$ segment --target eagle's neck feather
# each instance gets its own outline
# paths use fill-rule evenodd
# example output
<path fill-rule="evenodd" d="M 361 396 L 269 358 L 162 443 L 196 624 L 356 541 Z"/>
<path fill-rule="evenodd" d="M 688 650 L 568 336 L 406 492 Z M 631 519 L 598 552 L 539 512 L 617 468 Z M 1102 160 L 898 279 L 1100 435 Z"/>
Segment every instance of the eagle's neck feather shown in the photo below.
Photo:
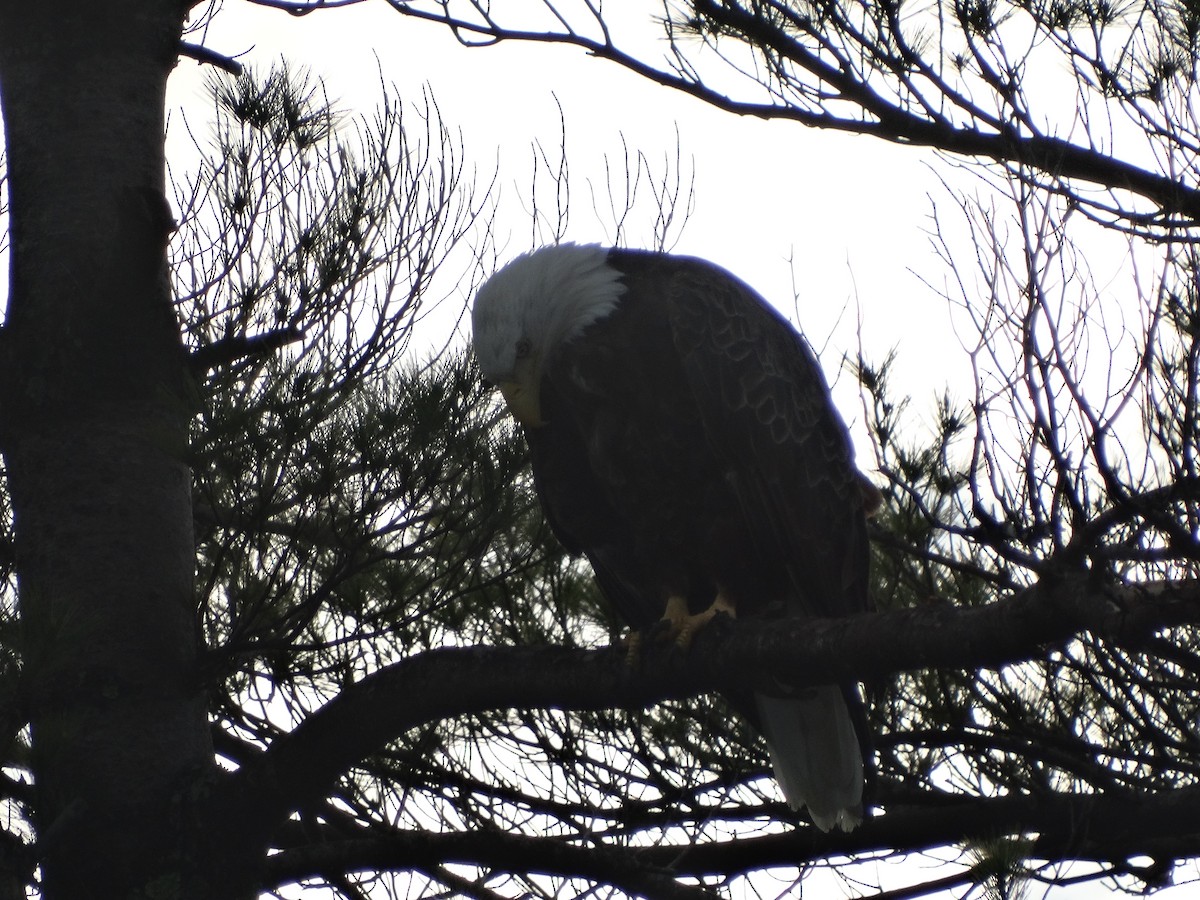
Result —
<path fill-rule="evenodd" d="M 543 248 L 518 257 L 494 275 L 480 288 L 475 305 L 475 340 L 482 365 L 501 369 L 517 339 L 528 339 L 543 358 L 549 358 L 562 345 L 579 336 L 587 326 L 612 313 L 625 291 L 620 272 L 608 261 L 608 250 L 598 245 L 561 244 Z"/>
<path fill-rule="evenodd" d="M 589 325 L 612 312 L 624 291 L 620 281 L 621 273 L 608 263 L 608 250 L 597 245 L 561 244 L 536 251 L 511 264 L 518 269 L 514 274 L 528 280 L 522 292 L 527 299 L 526 321 L 532 338 L 538 333 L 548 351 L 575 338 Z"/>

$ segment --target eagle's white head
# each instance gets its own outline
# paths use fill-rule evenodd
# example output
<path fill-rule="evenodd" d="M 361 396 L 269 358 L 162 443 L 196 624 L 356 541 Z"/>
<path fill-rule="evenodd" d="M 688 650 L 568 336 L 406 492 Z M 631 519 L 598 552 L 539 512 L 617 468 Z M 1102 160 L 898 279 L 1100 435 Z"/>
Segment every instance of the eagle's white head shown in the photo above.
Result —
<path fill-rule="evenodd" d="M 514 416 L 528 426 L 542 425 L 538 400 L 538 389 L 544 364 L 561 345 L 579 335 L 590 324 L 612 312 L 625 289 L 620 282 L 621 273 L 608 262 L 608 250 L 599 245 L 565 244 L 545 247 L 517 257 L 485 282 L 477 292 L 472 314 L 474 348 L 483 377 L 500 388 Z"/>

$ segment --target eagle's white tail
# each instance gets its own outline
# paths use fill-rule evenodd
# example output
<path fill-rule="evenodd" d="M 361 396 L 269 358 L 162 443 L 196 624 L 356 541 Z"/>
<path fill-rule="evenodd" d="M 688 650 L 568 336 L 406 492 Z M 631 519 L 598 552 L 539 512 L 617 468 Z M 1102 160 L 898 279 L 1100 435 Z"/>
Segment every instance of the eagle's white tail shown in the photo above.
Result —
<path fill-rule="evenodd" d="M 789 805 L 797 810 L 806 805 L 814 823 L 823 831 L 830 831 L 835 825 L 848 832 L 862 822 L 863 765 L 859 742 L 842 692 L 837 686 L 823 686 L 794 699 L 755 694 L 763 732 L 769 748 L 776 778 Z"/>

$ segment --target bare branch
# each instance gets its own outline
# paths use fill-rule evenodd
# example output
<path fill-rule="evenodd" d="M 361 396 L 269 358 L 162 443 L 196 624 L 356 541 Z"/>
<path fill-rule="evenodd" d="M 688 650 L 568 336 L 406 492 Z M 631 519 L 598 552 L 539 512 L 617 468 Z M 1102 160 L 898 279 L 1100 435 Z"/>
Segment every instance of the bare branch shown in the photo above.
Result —
<path fill-rule="evenodd" d="M 1042 584 L 995 604 L 967 610 L 944 606 L 862 615 L 845 619 L 740 624 L 726 636 L 703 634 L 689 657 L 666 651 L 647 657 L 636 671 L 630 668 L 620 647 L 594 651 L 541 648 L 460 648 L 428 651 L 387 667 L 350 686 L 231 778 L 226 801 L 270 828 L 290 811 L 316 801 L 338 775 L 408 730 L 422 724 L 474 712 L 518 706 L 584 710 L 643 706 L 668 698 L 782 678 L 796 686 L 876 679 L 898 671 L 930 667 L 997 668 L 1030 658 L 1049 645 L 1065 643 L 1084 630 L 1123 643 L 1138 643 L 1161 629 L 1200 621 L 1200 582 L 1138 586 L 1092 591 L 1084 578 L 1066 578 Z"/>

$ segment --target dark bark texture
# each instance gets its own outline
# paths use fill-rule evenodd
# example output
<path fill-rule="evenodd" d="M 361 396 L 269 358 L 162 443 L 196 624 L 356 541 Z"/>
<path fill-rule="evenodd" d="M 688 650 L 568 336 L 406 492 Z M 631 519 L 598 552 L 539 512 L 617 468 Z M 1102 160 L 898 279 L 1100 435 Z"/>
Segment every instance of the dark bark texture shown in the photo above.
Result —
<path fill-rule="evenodd" d="M 194 677 L 197 639 L 192 599 L 193 550 L 183 351 L 170 297 L 164 250 L 173 224 L 164 194 L 164 96 L 186 10 L 179 3 L 6 2 L 0 6 L 0 85 L 10 178 L 12 252 L 11 291 L 0 362 L 0 443 L 6 462 L 14 512 L 24 667 L 22 691 L 32 729 L 38 847 L 45 898 L 193 896 L 179 881 L 189 784 L 213 762 L 203 694 Z"/>

